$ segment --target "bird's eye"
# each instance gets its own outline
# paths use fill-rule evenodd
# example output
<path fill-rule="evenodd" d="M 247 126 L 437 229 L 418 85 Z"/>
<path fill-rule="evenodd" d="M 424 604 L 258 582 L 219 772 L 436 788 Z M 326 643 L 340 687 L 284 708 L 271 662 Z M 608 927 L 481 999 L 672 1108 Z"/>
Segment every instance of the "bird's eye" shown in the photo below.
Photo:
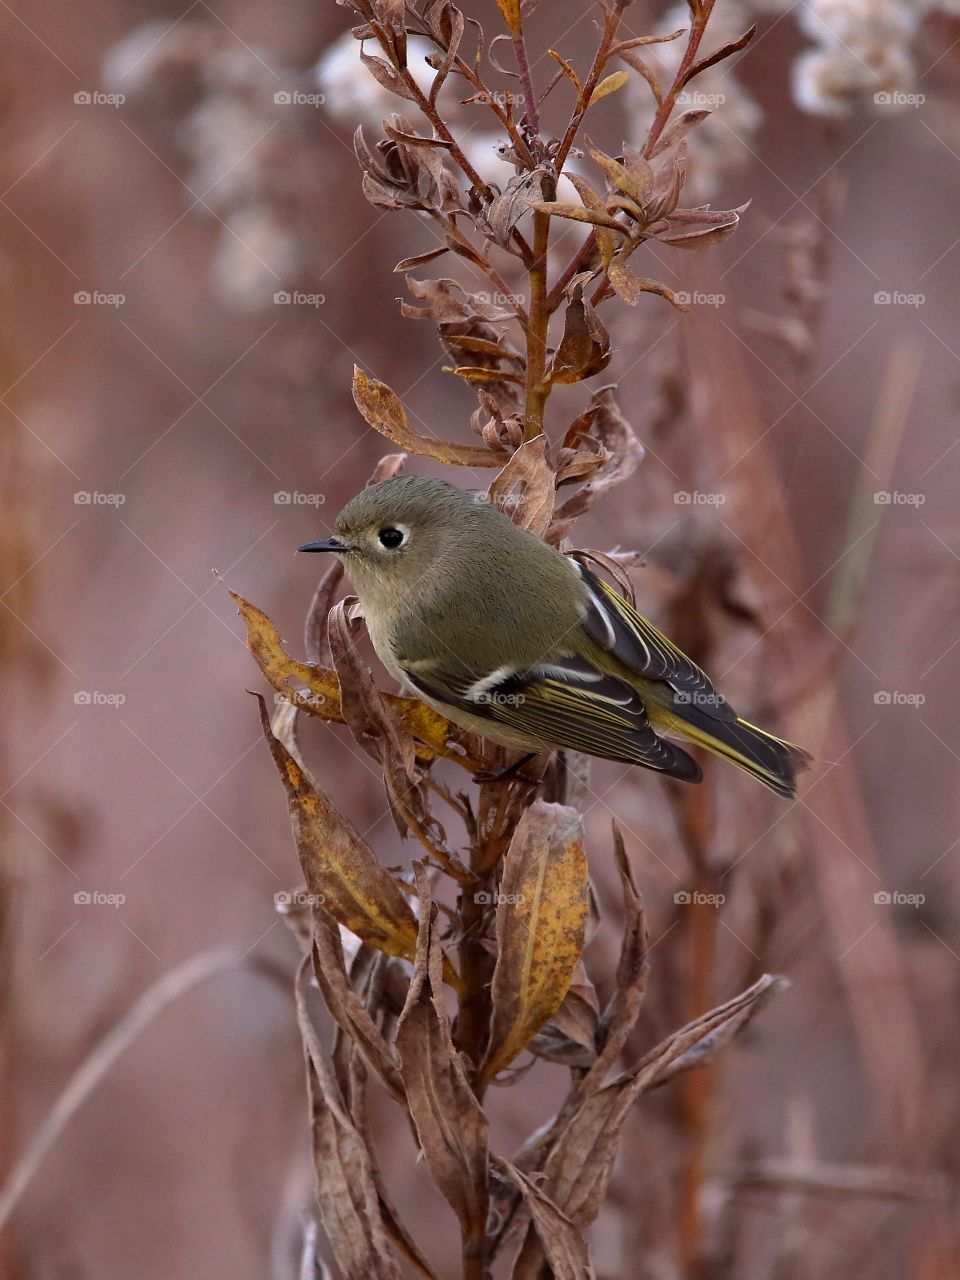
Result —
<path fill-rule="evenodd" d="M 399 547 L 404 543 L 406 535 L 402 530 L 391 527 L 380 529 L 378 536 L 380 544 L 387 549 L 394 549 Z"/>

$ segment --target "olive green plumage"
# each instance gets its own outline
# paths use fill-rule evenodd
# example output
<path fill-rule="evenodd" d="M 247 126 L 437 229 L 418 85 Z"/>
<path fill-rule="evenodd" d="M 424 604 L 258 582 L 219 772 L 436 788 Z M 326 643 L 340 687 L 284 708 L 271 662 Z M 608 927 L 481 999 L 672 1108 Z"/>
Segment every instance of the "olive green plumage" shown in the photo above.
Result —
<path fill-rule="evenodd" d="M 804 752 L 737 717 L 699 669 L 608 584 L 581 564 L 518 527 L 481 497 L 425 477 L 403 476 L 363 490 L 347 503 L 336 519 L 335 536 L 300 549 L 339 553 L 360 598 L 368 629 L 379 657 L 394 676 L 455 722 L 494 741 L 525 750 L 565 748 L 648 767 L 688 782 L 703 776 L 693 757 L 663 735 L 688 739 L 733 762 L 782 796 L 795 795 L 795 769 L 807 760 Z"/>

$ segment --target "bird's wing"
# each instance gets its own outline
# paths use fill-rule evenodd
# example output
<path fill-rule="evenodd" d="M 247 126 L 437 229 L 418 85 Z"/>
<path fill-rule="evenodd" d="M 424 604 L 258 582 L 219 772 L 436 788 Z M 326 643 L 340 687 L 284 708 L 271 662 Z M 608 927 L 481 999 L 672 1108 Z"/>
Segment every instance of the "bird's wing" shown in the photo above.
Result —
<path fill-rule="evenodd" d="M 573 560 L 579 571 L 587 591 L 587 609 L 582 625 L 592 640 L 634 673 L 648 680 L 665 683 L 672 688 L 674 708 L 682 715 L 684 706 L 696 708 L 715 719 L 736 721 L 736 715 L 706 676 L 684 653 L 638 612 L 606 582 L 598 577 L 577 560 Z"/>
<path fill-rule="evenodd" d="M 600 671 L 582 659 L 570 657 L 522 671 L 504 666 L 490 672 L 474 672 L 436 660 L 409 664 L 397 659 L 411 685 L 433 702 L 506 727 L 532 741 L 644 766 L 691 782 L 701 779 L 699 767 L 681 748 L 660 738 L 651 726 L 640 695 L 625 682 Z"/>

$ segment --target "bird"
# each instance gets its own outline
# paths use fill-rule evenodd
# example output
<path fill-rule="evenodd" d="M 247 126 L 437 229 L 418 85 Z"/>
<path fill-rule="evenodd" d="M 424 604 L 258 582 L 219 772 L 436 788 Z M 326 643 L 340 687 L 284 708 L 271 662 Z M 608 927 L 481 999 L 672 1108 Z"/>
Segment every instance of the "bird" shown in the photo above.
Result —
<path fill-rule="evenodd" d="M 806 751 L 737 716 L 703 671 L 606 581 L 577 559 L 519 527 L 482 495 L 426 476 L 401 475 L 360 490 L 338 513 L 331 536 L 299 546 L 299 551 L 336 553 L 357 593 L 374 649 L 388 672 L 408 690 L 460 727 L 529 756 L 559 749 L 641 766 L 690 784 L 702 781 L 701 765 L 675 740 L 687 741 L 727 760 L 785 799 L 796 796 L 796 772 L 810 761 Z"/>

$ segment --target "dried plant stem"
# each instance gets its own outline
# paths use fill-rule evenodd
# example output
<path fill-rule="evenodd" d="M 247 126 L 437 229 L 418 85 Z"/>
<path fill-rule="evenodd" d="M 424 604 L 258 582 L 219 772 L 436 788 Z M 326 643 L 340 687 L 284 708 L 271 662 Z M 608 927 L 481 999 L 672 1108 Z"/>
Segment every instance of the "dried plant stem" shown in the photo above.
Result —
<path fill-rule="evenodd" d="M 556 154 L 555 162 L 557 175 L 561 173 L 580 128 L 594 92 L 603 73 L 620 24 L 623 10 L 626 6 L 627 0 L 616 0 L 615 4 L 605 12 L 605 19 L 600 41 L 587 79 L 584 83 L 578 102 Z"/>
<path fill-rule="evenodd" d="M 533 259 L 528 272 L 530 291 L 529 323 L 526 329 L 526 368 L 524 440 L 529 440 L 542 433 L 545 404 L 550 389 L 546 379 L 547 333 L 550 314 L 547 302 L 547 263 L 550 228 L 550 216 L 536 211 L 533 216 L 534 228 Z M 553 183 L 545 180 L 543 186 L 545 200 L 554 199 Z"/>
<path fill-rule="evenodd" d="M 690 77 L 706 26 L 714 8 L 715 0 L 703 0 L 694 18 L 685 52 L 670 88 L 660 103 L 644 147 L 644 156 L 649 159 L 675 107 L 677 97 Z"/>
<path fill-rule="evenodd" d="M 533 133 L 539 133 L 539 116 L 536 96 L 533 88 L 532 79 L 526 48 L 526 42 L 521 28 L 513 33 L 513 41 L 516 59 L 525 101 L 525 116 L 526 124 Z"/>

